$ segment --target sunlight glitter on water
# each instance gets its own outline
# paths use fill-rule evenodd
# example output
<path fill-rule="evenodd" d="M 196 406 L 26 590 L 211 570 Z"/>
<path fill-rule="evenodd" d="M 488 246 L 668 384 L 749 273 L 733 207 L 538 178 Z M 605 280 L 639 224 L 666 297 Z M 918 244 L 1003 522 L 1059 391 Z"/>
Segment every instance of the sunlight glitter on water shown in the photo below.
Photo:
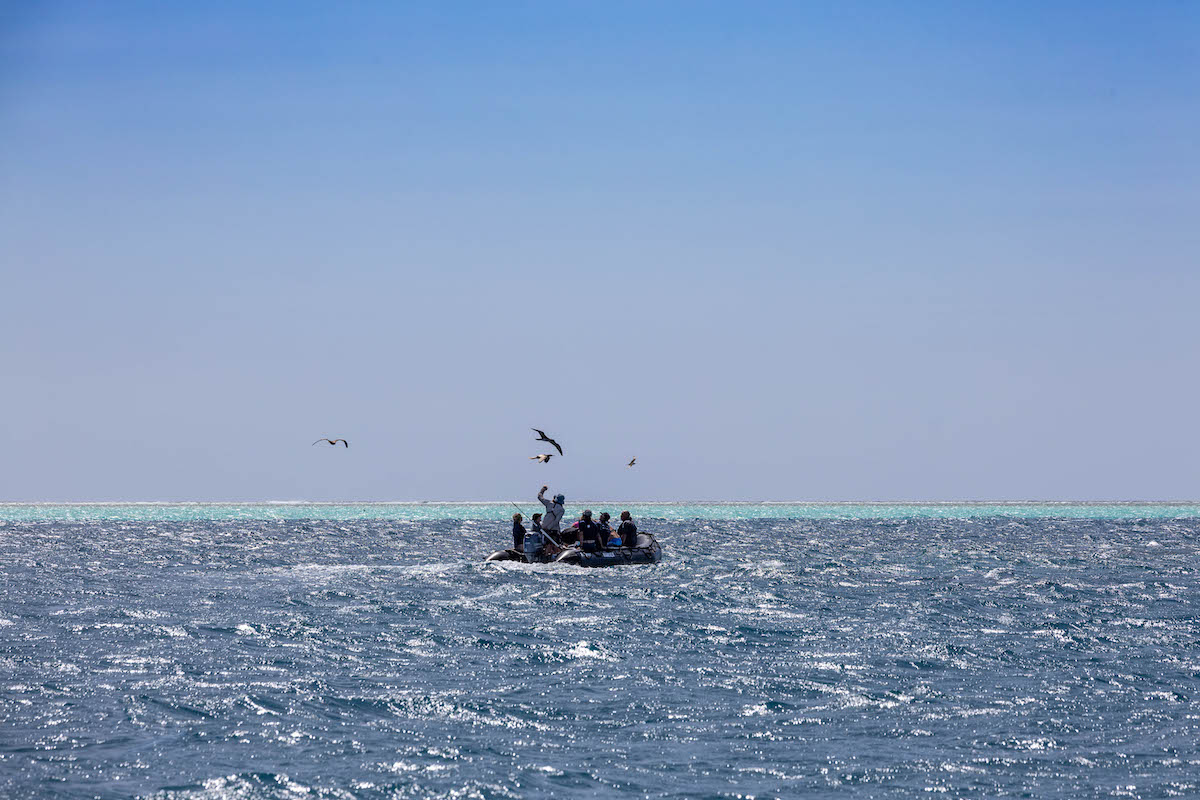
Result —
<path fill-rule="evenodd" d="M 37 520 L 11 522 L 0 539 L 0 795 L 174 798 L 648 796 L 913 796 L 933 788 L 954 797 L 1039 796 L 1108 797 L 1116 786 L 1136 785 L 1135 798 L 1187 796 L 1200 760 L 1200 672 L 1193 646 L 1200 637 L 1200 518 L 943 517 L 674 520 L 662 511 L 639 522 L 663 541 L 665 560 L 656 566 L 603 569 L 482 563 L 482 557 L 510 539 L 504 519 L 395 519 Z"/>

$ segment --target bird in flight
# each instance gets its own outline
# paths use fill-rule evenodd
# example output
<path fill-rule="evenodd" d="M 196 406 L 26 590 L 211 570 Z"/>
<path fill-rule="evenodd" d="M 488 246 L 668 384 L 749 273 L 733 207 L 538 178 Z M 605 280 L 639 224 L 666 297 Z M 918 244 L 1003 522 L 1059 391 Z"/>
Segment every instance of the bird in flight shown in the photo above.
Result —
<path fill-rule="evenodd" d="M 532 460 L 536 460 L 540 463 L 547 463 L 552 458 L 553 454 L 540 454 L 529 458 Z"/>
<path fill-rule="evenodd" d="M 635 465 L 636 461 L 636 457 L 635 457 L 627 464 L 627 468 L 633 467 Z"/>
<path fill-rule="evenodd" d="M 539 434 L 537 441 L 545 441 L 553 445 L 558 451 L 559 455 L 563 454 L 561 446 L 554 440 L 548 437 L 543 430 L 532 428 L 531 429 Z"/>
<path fill-rule="evenodd" d="M 345 439 L 339 438 L 337 439 L 321 438 L 312 443 L 314 446 L 321 442 L 327 442 L 333 446 L 340 442 L 348 449 L 348 443 Z"/>

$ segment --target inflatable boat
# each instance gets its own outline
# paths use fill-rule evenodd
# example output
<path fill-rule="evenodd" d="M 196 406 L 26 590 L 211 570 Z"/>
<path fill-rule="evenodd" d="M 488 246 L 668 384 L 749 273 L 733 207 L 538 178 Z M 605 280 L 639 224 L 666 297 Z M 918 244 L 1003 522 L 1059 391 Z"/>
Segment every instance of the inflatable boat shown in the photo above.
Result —
<path fill-rule="evenodd" d="M 574 546 L 549 554 L 544 551 L 529 553 L 514 549 L 508 549 L 497 551 L 488 556 L 484 561 L 520 561 L 528 563 L 562 563 L 585 567 L 603 567 L 636 564 L 652 564 L 660 561 L 662 554 L 660 545 L 651 534 L 639 533 L 636 546 L 608 548 L 598 551 L 583 551 Z"/>

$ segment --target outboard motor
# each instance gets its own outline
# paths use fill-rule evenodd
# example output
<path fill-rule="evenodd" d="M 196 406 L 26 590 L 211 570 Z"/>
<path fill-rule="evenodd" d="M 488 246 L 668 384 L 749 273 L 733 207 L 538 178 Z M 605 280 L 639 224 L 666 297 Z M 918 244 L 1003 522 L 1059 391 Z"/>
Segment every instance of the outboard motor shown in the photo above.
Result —
<path fill-rule="evenodd" d="M 523 551 L 527 561 L 532 561 L 540 552 L 544 546 L 543 537 L 543 533 L 539 531 L 530 531 L 525 535 L 523 543 Z"/>

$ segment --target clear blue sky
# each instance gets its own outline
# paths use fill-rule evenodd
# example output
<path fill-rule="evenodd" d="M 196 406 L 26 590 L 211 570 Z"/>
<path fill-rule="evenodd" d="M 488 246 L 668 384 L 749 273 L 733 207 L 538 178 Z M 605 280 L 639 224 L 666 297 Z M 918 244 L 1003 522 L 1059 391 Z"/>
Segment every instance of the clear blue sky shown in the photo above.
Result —
<path fill-rule="evenodd" d="M 0 500 L 489 499 L 531 495 L 544 480 L 572 497 L 646 499 L 1174 499 L 1200 498 L 1200 3 L 551 2 L 535 3 L 44 3 L 0 11 L 0 366 Z M 560 438 L 568 456 L 535 466 L 532 424 Z M 309 447 L 317 436 L 347 437 L 350 450 Z"/>

